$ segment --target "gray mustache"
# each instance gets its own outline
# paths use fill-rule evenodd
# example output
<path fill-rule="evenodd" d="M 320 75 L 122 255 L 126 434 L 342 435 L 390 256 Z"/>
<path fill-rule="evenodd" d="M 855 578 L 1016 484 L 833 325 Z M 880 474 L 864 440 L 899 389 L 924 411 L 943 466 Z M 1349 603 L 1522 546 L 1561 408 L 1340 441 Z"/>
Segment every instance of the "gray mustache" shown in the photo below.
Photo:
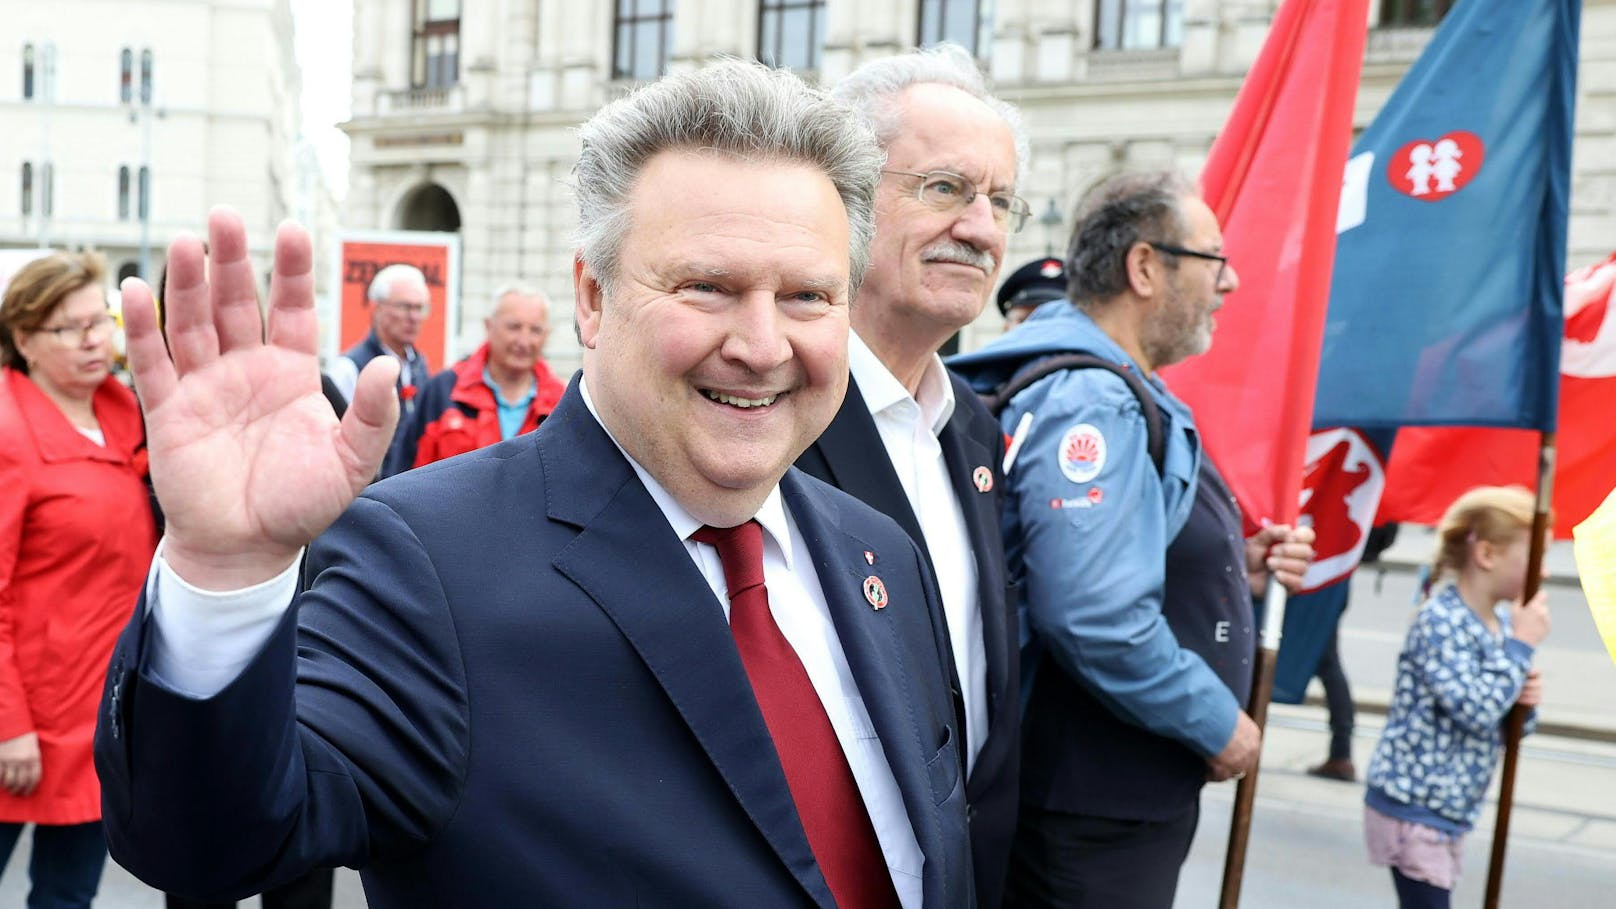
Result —
<path fill-rule="evenodd" d="M 942 240 L 923 249 L 921 254 L 923 262 L 944 261 L 977 267 L 990 275 L 997 267 L 997 260 L 992 254 L 964 243 L 950 240 Z"/>

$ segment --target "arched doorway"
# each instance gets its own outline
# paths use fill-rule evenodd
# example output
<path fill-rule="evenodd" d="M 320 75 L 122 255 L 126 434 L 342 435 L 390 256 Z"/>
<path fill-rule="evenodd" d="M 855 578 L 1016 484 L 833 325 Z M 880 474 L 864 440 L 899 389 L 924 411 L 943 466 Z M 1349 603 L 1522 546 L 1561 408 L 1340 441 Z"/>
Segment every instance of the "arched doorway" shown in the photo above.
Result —
<path fill-rule="evenodd" d="M 394 219 L 396 229 L 453 232 L 461 228 L 461 219 L 458 206 L 450 193 L 438 184 L 428 183 L 419 186 L 407 193 L 399 203 Z"/>

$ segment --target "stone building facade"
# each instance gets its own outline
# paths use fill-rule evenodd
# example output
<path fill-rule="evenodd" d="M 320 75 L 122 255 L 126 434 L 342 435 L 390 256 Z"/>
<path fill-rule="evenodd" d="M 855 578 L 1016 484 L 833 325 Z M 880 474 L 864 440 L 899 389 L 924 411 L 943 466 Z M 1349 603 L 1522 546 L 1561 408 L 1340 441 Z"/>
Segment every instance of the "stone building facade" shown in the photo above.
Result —
<path fill-rule="evenodd" d="M 618 0 L 612 3 L 540 0 L 355 0 L 355 42 L 351 188 L 344 215 L 348 227 L 458 230 L 463 243 L 461 350 L 477 342 L 490 293 L 508 280 L 528 280 L 548 290 L 560 325 L 570 323 L 573 204 L 568 188 L 579 122 L 641 79 L 694 66 L 716 54 L 734 54 L 791 66 L 811 79 L 830 83 L 866 60 L 945 37 L 973 48 L 1000 94 L 1022 106 L 1033 146 L 1022 193 L 1035 216 L 1012 241 L 1006 269 L 1064 244 L 1071 203 L 1091 181 L 1121 168 L 1170 166 L 1196 174 L 1266 33 L 1278 0 L 896 0 L 890 3 L 817 0 Z M 1616 246 L 1616 0 L 1584 0 L 1569 262 L 1601 258 Z M 1367 125 L 1429 39 L 1436 18 L 1458 0 L 1371 0 L 1369 39 L 1355 120 Z M 570 331 L 556 331 L 549 352 L 556 366 L 567 371 L 579 362 Z M 1000 329 L 992 307 L 960 340 L 967 349 Z"/>
<path fill-rule="evenodd" d="M 309 162 L 298 158 L 300 80 L 293 50 L 293 24 L 288 0 L 51 0 L 0 0 L 0 15 L 9 36 L 0 46 L 0 215 L 0 247 L 93 248 L 106 254 L 112 279 L 140 273 L 155 281 L 169 240 L 180 231 L 204 231 L 209 207 L 226 203 L 241 212 L 247 224 L 252 257 L 266 274 L 276 224 L 299 211 L 299 185 L 307 192 Z"/>

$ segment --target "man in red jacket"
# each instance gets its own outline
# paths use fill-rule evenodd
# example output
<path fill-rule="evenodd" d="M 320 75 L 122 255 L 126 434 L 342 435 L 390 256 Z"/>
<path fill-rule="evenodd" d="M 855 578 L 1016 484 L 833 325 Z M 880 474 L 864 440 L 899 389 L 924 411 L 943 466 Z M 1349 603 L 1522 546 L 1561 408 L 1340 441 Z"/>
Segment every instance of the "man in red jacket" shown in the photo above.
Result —
<path fill-rule="evenodd" d="M 494 311 L 484 322 L 486 341 L 476 352 L 435 376 L 421 392 L 404 438 L 401 462 L 419 466 L 478 449 L 535 429 L 542 418 L 551 412 L 565 390 L 541 357 L 548 330 L 548 301 L 541 292 L 513 285 L 497 293 Z"/>

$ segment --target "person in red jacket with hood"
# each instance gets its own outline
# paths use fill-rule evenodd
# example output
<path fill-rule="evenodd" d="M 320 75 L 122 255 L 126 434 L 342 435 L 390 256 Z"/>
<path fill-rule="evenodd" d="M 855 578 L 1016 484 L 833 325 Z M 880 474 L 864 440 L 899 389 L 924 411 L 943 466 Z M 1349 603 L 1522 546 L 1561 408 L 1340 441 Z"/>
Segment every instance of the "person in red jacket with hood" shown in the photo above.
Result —
<path fill-rule="evenodd" d="M 92 738 L 114 641 L 134 609 L 156 542 L 155 521 L 146 485 L 144 425 L 134 395 L 110 375 L 114 321 L 107 307 L 101 259 L 93 254 L 52 253 L 23 266 L 13 277 L 0 304 L 0 868 L 4 867 L 26 823 L 34 825 L 29 906 L 91 906 L 106 858 L 99 784 L 92 763 Z"/>
<path fill-rule="evenodd" d="M 564 388 L 541 357 L 548 330 L 548 302 L 542 293 L 519 287 L 508 287 L 497 293 L 494 311 L 484 322 L 487 341 L 473 354 L 435 376 L 418 397 L 414 415 L 406 431 L 402 461 L 416 467 L 471 451 L 534 430 L 561 398 Z"/>

